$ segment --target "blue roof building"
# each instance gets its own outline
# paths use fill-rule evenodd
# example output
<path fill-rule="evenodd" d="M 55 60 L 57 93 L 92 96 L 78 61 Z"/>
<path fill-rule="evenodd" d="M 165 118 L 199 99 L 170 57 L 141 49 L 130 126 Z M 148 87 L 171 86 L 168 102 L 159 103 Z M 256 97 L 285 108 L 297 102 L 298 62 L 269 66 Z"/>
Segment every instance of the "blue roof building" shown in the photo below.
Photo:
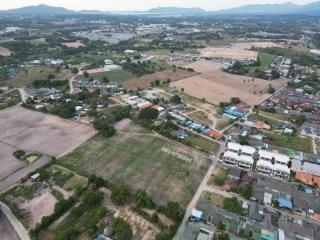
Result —
<path fill-rule="evenodd" d="M 280 208 L 281 207 L 286 208 L 292 210 L 293 208 L 293 206 L 292 201 L 284 198 L 279 198 L 278 200 Z"/>

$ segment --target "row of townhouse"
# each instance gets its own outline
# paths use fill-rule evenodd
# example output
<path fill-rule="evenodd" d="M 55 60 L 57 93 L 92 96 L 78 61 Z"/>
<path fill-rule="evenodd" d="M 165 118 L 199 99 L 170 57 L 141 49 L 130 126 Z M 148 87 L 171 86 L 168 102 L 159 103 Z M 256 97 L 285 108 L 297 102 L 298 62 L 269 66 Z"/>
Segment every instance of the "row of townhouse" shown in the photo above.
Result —
<path fill-rule="evenodd" d="M 227 150 L 224 154 L 222 161 L 226 164 L 236 166 L 245 169 L 250 170 L 254 170 L 254 165 L 256 171 L 260 173 L 265 174 L 276 177 L 281 179 L 288 180 L 290 176 L 290 169 L 288 166 L 290 160 L 288 156 L 264 150 L 257 150 L 253 147 L 248 146 L 244 146 L 237 143 L 229 142 L 227 145 Z"/>

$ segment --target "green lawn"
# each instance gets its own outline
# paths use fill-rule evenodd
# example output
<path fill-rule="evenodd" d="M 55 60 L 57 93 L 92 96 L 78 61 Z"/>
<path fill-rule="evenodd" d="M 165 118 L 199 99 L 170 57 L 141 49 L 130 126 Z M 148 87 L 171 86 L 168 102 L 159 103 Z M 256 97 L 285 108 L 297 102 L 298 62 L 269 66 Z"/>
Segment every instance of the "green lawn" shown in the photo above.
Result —
<path fill-rule="evenodd" d="M 34 154 L 32 155 L 30 155 L 26 157 L 26 161 L 30 164 L 39 159 L 39 156 Z"/>
<path fill-rule="evenodd" d="M 312 154 L 313 150 L 312 139 L 309 137 L 302 137 L 298 135 L 296 136 L 287 135 L 283 134 L 274 134 L 266 140 L 270 144 L 299 151 L 307 152 L 311 152 Z"/>
<path fill-rule="evenodd" d="M 264 71 L 266 70 L 268 66 L 270 66 L 273 61 L 274 57 L 275 56 L 265 52 L 259 52 L 258 58 L 259 56 L 261 63 L 262 64 L 258 67 L 254 66 L 251 66 L 246 68 L 250 71 L 248 72 L 253 72 L 257 69 L 262 70 L 260 71 Z"/>
<path fill-rule="evenodd" d="M 145 134 L 136 134 L 130 133 L 118 134 L 110 138 L 104 138 L 98 135 L 72 153 L 59 160 L 59 163 L 64 165 L 78 172 L 85 174 L 95 173 L 97 175 L 114 182 L 122 181 L 126 181 L 133 186 L 145 189 L 154 199 L 157 203 L 162 204 L 168 201 L 179 201 L 184 207 L 189 202 L 205 174 L 210 162 L 208 158 L 197 152 L 191 150 L 180 145 L 171 143 L 152 135 L 151 131 L 145 131 Z M 191 159 L 191 163 L 181 159 L 172 153 L 177 153 Z M 171 150 L 171 154 L 163 150 L 163 147 Z"/>
<path fill-rule="evenodd" d="M 17 74 L 11 79 L 5 82 L 9 85 L 17 87 L 23 87 L 27 85 L 30 85 L 33 81 L 38 80 L 47 80 L 49 74 L 53 74 L 55 77 L 54 79 L 60 80 L 64 80 L 70 77 L 71 76 L 70 71 L 71 70 L 62 70 L 61 69 L 59 73 L 56 72 L 54 68 L 43 66 L 39 67 L 34 67 L 28 68 L 24 70 L 19 70 Z"/>
<path fill-rule="evenodd" d="M 130 72 L 125 70 L 118 70 L 114 71 L 102 72 L 100 73 L 90 74 L 88 78 L 86 79 L 90 79 L 91 77 L 95 79 L 101 80 L 105 77 L 107 77 L 109 81 L 122 82 L 135 78 L 136 76 Z M 84 79 L 86 78 L 82 75 L 81 75 L 76 78 L 78 79 Z"/>
<path fill-rule="evenodd" d="M 277 121 L 273 119 L 269 118 L 268 117 L 257 114 L 250 114 L 248 117 L 248 118 L 256 121 L 260 121 L 264 122 L 269 125 L 271 125 L 273 127 L 280 127 L 280 126 L 285 124 L 280 121 Z"/>
<path fill-rule="evenodd" d="M 193 145 L 202 149 L 207 152 L 215 152 L 218 150 L 219 146 L 220 145 L 215 142 L 211 141 L 208 139 L 195 134 L 189 133 L 189 136 L 187 137 L 188 141 L 189 139 Z"/>

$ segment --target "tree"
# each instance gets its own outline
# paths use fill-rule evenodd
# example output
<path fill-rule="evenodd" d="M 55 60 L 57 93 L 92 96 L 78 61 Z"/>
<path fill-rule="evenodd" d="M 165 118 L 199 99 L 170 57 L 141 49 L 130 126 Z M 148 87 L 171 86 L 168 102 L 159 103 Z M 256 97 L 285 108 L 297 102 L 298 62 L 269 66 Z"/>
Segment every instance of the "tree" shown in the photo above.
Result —
<path fill-rule="evenodd" d="M 87 78 L 89 77 L 89 74 L 86 70 L 84 73 L 84 77 Z"/>
<path fill-rule="evenodd" d="M 155 87 L 156 86 L 160 86 L 160 80 L 156 79 L 154 82 Z"/>
<path fill-rule="evenodd" d="M 123 182 L 117 184 L 112 187 L 112 191 L 111 198 L 112 202 L 118 205 L 123 205 L 129 203 L 131 198 L 131 189 L 128 185 L 127 183 Z"/>
<path fill-rule="evenodd" d="M 139 119 L 141 120 L 145 120 L 149 121 L 153 120 L 157 118 L 159 114 L 159 111 L 157 109 L 149 108 L 144 108 L 146 109 L 142 109 L 139 114 Z"/>
<path fill-rule="evenodd" d="M 175 95 L 171 97 L 170 102 L 174 104 L 180 104 L 181 103 L 181 99 L 180 96 L 176 95 Z"/>
<path fill-rule="evenodd" d="M 142 189 L 137 189 L 133 194 L 133 200 L 136 206 L 139 207 L 153 208 L 155 205 L 151 197 L 147 195 L 147 193 Z"/>
<path fill-rule="evenodd" d="M 275 92 L 275 88 L 273 88 L 271 84 L 269 84 L 267 92 L 270 94 L 276 93 Z"/>
<path fill-rule="evenodd" d="M 184 93 L 184 88 L 181 88 L 181 92 Z"/>
<path fill-rule="evenodd" d="M 108 77 L 106 76 L 105 75 L 102 79 L 102 80 L 104 83 L 108 83 L 109 81 Z"/>
<path fill-rule="evenodd" d="M 108 122 L 106 118 L 101 117 L 101 118 L 96 119 L 93 124 L 95 129 L 99 131 L 102 135 L 102 136 L 106 137 L 110 137 L 114 135 L 116 131 L 114 127 Z"/>
<path fill-rule="evenodd" d="M 132 231 L 130 226 L 127 222 L 120 218 L 115 218 L 113 222 L 113 226 L 115 231 L 115 239 L 118 240 L 130 240 L 132 237 Z"/>
<path fill-rule="evenodd" d="M 98 191 L 87 191 L 82 195 L 81 200 L 83 203 L 89 206 L 93 206 L 91 207 L 97 206 L 102 202 L 103 198 L 103 193 Z"/>
<path fill-rule="evenodd" d="M 19 160 L 23 159 L 26 153 L 24 150 L 19 150 L 21 149 L 17 150 L 14 152 L 13 153 L 14 157 L 18 159 Z"/>

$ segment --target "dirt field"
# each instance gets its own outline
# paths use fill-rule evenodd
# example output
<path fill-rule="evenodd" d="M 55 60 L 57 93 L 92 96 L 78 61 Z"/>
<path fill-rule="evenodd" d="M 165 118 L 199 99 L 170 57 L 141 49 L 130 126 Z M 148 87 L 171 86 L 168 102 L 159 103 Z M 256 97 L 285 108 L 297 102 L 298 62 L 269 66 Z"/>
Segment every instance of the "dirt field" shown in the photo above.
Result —
<path fill-rule="evenodd" d="M 112 137 L 107 139 L 100 136 L 95 137 L 79 148 L 72 153 L 60 159 L 59 162 L 67 166 L 77 172 L 86 173 L 93 173 L 110 180 L 114 182 L 125 181 L 136 188 L 141 188 L 146 190 L 154 199 L 158 204 L 163 204 L 169 201 L 177 201 L 184 206 L 189 202 L 202 179 L 209 165 L 209 159 L 202 154 L 189 148 L 165 140 L 156 136 L 150 131 L 140 127 L 131 122 L 128 126 L 118 125 L 117 128 L 122 130 Z M 165 152 L 163 148 L 171 150 Z M 180 154 L 178 158 L 176 154 Z"/>
<path fill-rule="evenodd" d="M 0 56 L 5 56 L 3 57 L 8 56 L 9 56 L 13 53 L 8 49 L 0 46 Z"/>
<path fill-rule="evenodd" d="M 250 47 L 261 48 L 278 47 L 282 47 L 282 46 L 276 43 L 272 42 L 239 42 L 234 44 L 233 43 L 233 47 L 239 49 L 248 50 L 252 48 Z"/>
<path fill-rule="evenodd" d="M 12 174 L 13 173 L 26 166 L 27 164 L 26 162 L 18 160 L 13 156 L 13 152 L 17 150 L 16 148 L 4 143 L 0 142 L 0 166 L 1 164 L 0 173 L 0 181 L 1 181 Z"/>
<path fill-rule="evenodd" d="M 66 154 L 90 138 L 95 134 L 95 130 L 91 127 L 51 115 L 45 114 L 20 107 L 18 107 L 0 111 L 0 141 L 16 147 L 28 150 L 34 152 L 38 152 L 58 157 Z"/>
<path fill-rule="evenodd" d="M 256 60 L 258 56 L 258 52 L 234 48 L 218 48 L 208 47 L 210 48 L 206 48 L 199 50 L 201 54 L 201 56 L 206 57 L 211 57 L 224 58 L 238 60 Z"/>
<path fill-rule="evenodd" d="M 185 70 L 179 69 L 177 69 L 176 72 L 169 70 L 158 72 L 140 77 L 141 78 L 134 79 L 127 81 L 122 84 L 124 88 L 131 89 L 135 90 L 139 88 L 143 88 L 150 87 L 151 82 L 152 82 L 157 79 L 162 83 L 163 81 L 167 81 L 168 77 L 171 81 L 175 81 L 196 75 L 198 74 L 194 72 L 189 72 Z"/>
<path fill-rule="evenodd" d="M 51 215 L 54 211 L 54 207 L 57 201 L 55 197 L 49 192 L 49 189 L 46 189 L 43 193 L 30 201 L 27 201 L 19 205 L 20 210 L 21 209 L 25 209 L 23 210 L 28 213 L 28 224 L 30 228 L 31 229 L 35 227 L 37 223 L 41 222 L 42 217 Z"/>
<path fill-rule="evenodd" d="M 2 240 L 20 240 L 20 239 L 16 233 L 14 229 L 7 218 L 5 217 L 1 211 L 0 212 L 0 235 Z"/>
<path fill-rule="evenodd" d="M 78 39 L 78 41 L 72 42 L 66 42 L 61 44 L 69 48 L 77 48 L 85 46 L 86 45 L 82 44 Z"/>
<path fill-rule="evenodd" d="M 119 217 L 123 219 L 130 224 L 133 234 L 134 238 L 132 239 L 141 240 L 154 240 L 156 236 L 160 231 L 155 225 L 147 221 L 142 217 L 137 214 L 128 208 L 123 208 L 114 214 L 115 217 Z"/>
<path fill-rule="evenodd" d="M 219 69 L 222 67 L 217 63 L 204 61 L 200 61 L 188 65 L 187 67 L 193 68 L 196 72 L 201 72 L 202 74 L 174 82 L 169 85 L 172 87 L 176 87 L 178 90 L 184 87 L 184 92 L 192 96 L 200 99 L 205 98 L 206 101 L 217 105 L 221 102 L 225 102 L 230 101 L 230 98 L 235 97 L 240 97 L 242 101 L 246 102 L 248 104 L 255 105 L 270 95 L 266 92 L 270 83 L 275 89 L 278 89 L 286 84 L 287 80 L 285 79 L 280 79 L 272 81 L 268 81 L 260 79 L 255 79 L 252 82 L 252 78 L 245 76 L 234 75 L 226 73 Z"/>

